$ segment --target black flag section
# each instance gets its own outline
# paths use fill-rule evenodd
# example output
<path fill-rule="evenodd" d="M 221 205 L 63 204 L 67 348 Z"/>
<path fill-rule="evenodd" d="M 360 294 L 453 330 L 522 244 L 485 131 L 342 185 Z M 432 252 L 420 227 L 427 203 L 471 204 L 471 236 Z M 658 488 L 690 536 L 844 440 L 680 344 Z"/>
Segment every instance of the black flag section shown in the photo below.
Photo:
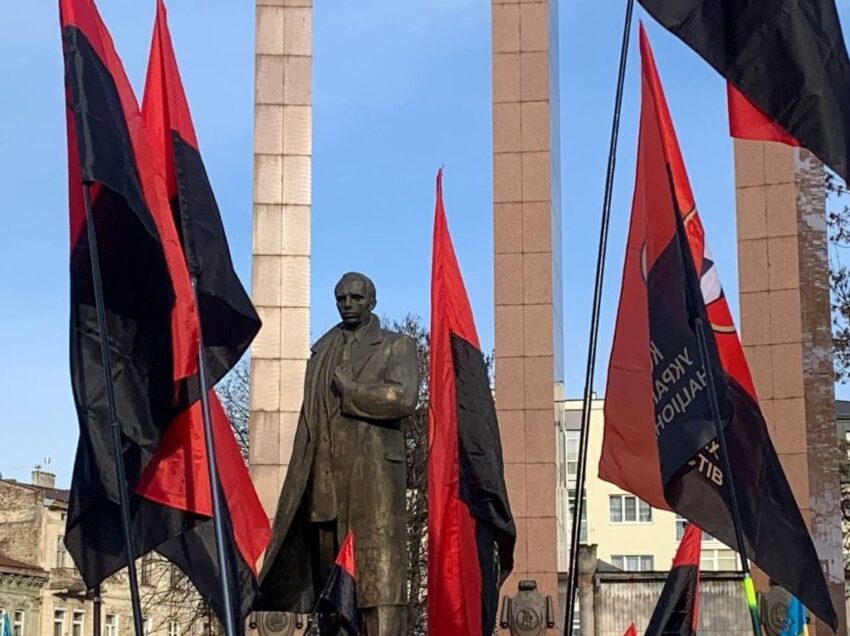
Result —
<path fill-rule="evenodd" d="M 708 2 L 700 0 L 639 0 L 645 9 L 658 21 L 692 48 L 751 102 L 845 180 L 850 181 L 850 87 L 850 65 L 834 0 L 732 0 Z"/>

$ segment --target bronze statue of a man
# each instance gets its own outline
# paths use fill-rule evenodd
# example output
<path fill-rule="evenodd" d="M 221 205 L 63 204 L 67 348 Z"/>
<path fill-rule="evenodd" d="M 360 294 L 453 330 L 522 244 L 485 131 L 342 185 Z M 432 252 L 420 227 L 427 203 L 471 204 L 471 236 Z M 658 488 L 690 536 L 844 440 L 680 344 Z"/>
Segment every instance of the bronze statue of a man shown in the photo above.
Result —
<path fill-rule="evenodd" d="M 418 395 L 418 367 L 414 341 L 409 337 L 383 329 L 378 318 L 371 313 L 377 303 L 373 281 L 361 274 L 347 273 L 335 287 L 336 302 L 342 321 L 316 341 L 306 368 L 304 396 L 291 459 L 275 517 L 271 544 L 267 551 L 261 576 L 257 611 L 311 612 L 344 537 L 350 529 L 354 534 L 358 604 L 361 609 L 365 631 L 370 636 L 399 636 L 406 633 L 406 473 L 402 421 L 413 413 Z"/>

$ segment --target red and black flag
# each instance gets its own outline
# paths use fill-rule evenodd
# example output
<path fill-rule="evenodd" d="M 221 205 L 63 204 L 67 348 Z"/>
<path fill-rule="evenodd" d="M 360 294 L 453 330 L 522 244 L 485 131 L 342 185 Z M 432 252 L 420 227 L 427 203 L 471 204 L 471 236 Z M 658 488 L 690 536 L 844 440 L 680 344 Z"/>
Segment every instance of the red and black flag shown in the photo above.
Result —
<path fill-rule="evenodd" d="M 197 320 L 182 251 L 137 103 L 108 33 L 91 0 L 59 0 L 65 68 L 69 165 L 71 310 L 70 349 L 72 383 L 80 430 L 67 520 L 66 543 L 88 587 L 93 587 L 126 564 L 106 386 L 100 347 L 100 327 L 96 315 L 83 187 L 88 189 L 96 231 L 118 416 L 122 434 L 127 484 L 134 487 L 175 414 L 173 402 L 175 382 L 191 376 L 197 355 Z M 183 522 L 153 503 L 134 496 L 131 501 L 135 554 L 142 554 L 183 529 Z"/>
<path fill-rule="evenodd" d="M 656 507 L 673 510 L 728 545 L 737 546 L 726 477 L 719 460 L 705 368 L 700 359 L 695 328 L 697 318 L 709 327 L 707 346 L 741 512 L 745 553 L 768 575 L 798 597 L 827 624 L 838 625 L 818 557 L 770 439 L 740 342 L 705 237 L 646 35 L 641 28 L 642 100 L 636 181 L 618 314 L 609 368 L 603 448 L 599 467 L 600 477 L 630 491 Z"/>
<path fill-rule="evenodd" d="M 491 634 L 495 624 L 499 587 L 512 568 L 516 531 L 507 496 L 499 432 L 486 364 L 479 343 L 471 310 L 448 230 L 442 199 L 442 174 L 437 174 L 437 184 L 433 247 L 431 302 L 428 498 L 428 633 L 434 636 L 478 636 Z"/>
<path fill-rule="evenodd" d="M 182 84 L 167 22 L 166 10 L 162 0 L 157 0 L 157 10 L 142 106 L 142 114 L 149 133 L 154 152 L 164 163 L 166 189 L 190 275 L 197 280 L 198 307 L 211 382 L 215 383 L 229 371 L 242 356 L 260 328 L 260 319 L 234 269 L 220 213 L 200 152 L 188 104 Z"/>
<path fill-rule="evenodd" d="M 329 576 L 317 602 L 317 609 L 319 613 L 329 613 L 335 616 L 340 628 L 340 632 L 349 636 L 357 636 L 360 632 L 360 619 L 357 601 L 356 586 L 355 553 L 355 543 L 353 533 L 349 530 L 330 571 Z"/>
<path fill-rule="evenodd" d="M 165 171 L 165 186 L 190 277 L 196 281 L 198 308 L 210 385 L 219 381 L 239 360 L 260 328 L 259 317 L 235 272 L 217 204 L 200 155 L 169 32 L 163 0 L 158 0 L 142 109 L 153 149 Z M 180 385 L 178 392 L 190 405 L 172 424 L 136 490 L 145 497 L 172 508 L 210 519 L 155 549 L 184 570 L 200 593 L 221 616 L 223 611 L 216 551 L 210 487 L 196 366 L 194 377 Z M 256 564 L 269 538 L 268 520 L 254 489 L 226 415 L 213 389 L 209 396 L 218 472 L 224 499 L 225 552 L 230 560 L 231 595 L 235 603 L 234 614 L 244 616 L 250 610 L 257 588 Z"/>
<path fill-rule="evenodd" d="M 633 623 L 632 623 L 626 631 L 624 635 L 625 636 L 637 636 L 637 632 L 635 627 Z"/>
<path fill-rule="evenodd" d="M 850 180 L 850 64 L 834 0 L 729 0 L 722 2 L 705 2 L 701 0 L 639 0 L 645 9 L 665 27 L 691 47 L 731 84 L 730 116 L 733 135 L 745 138 L 788 142 L 788 137 L 808 149 L 846 181 Z"/>
<path fill-rule="evenodd" d="M 92 0 L 59 0 L 66 74 L 71 242 L 71 372 L 80 429 L 65 540 L 87 586 L 92 587 L 127 564 L 108 411 L 107 392 L 99 342 L 100 332 L 95 309 L 83 187 L 88 189 L 95 224 L 119 422 L 121 427 L 126 481 L 130 489 L 131 535 L 137 557 L 155 548 L 170 556 L 178 552 L 187 557 L 180 565 L 196 582 L 207 575 L 208 587 L 215 585 L 215 572 L 200 573 L 212 544 L 199 539 L 212 534 L 207 473 L 186 466 L 206 465 L 202 430 L 191 425 L 200 421 L 197 399 L 198 321 L 183 249 L 171 212 L 161 171 L 135 98 L 108 33 Z M 230 501 L 230 521 L 240 556 L 253 566 L 268 538 L 268 520 L 249 513 L 261 510 L 220 404 L 212 403 L 222 489 Z M 192 492 L 192 505 L 180 507 L 160 496 L 165 492 Z M 217 590 L 206 595 L 216 611 L 223 609 Z"/>
<path fill-rule="evenodd" d="M 660 597 L 646 631 L 646 636 L 695 636 L 697 632 L 699 597 L 699 573 L 701 542 L 701 531 L 695 524 L 689 524 L 684 533 Z"/>

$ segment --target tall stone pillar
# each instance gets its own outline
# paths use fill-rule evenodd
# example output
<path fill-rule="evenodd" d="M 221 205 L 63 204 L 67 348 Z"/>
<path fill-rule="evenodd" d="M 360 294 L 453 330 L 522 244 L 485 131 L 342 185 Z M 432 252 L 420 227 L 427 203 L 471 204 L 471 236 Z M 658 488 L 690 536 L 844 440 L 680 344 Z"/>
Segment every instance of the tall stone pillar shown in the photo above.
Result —
<path fill-rule="evenodd" d="M 273 515 L 289 459 L 302 396 L 304 372 L 309 351 L 309 273 L 310 253 L 312 0 L 256 0 L 253 256 L 252 296 L 264 325 L 251 348 L 250 470 L 259 496 L 269 516 Z"/>
<path fill-rule="evenodd" d="M 840 634 L 846 633 L 846 625 L 839 480 L 839 448 L 836 430 L 823 166 L 808 152 L 779 144 L 735 140 L 736 193 L 742 341 L 771 436 L 804 518 L 808 523 L 841 620 Z M 819 623 L 817 634 L 831 634 L 831 630 Z"/>
<path fill-rule="evenodd" d="M 559 160 L 557 0 L 492 0 L 492 19 L 495 317 L 495 398 L 501 431 L 508 493 L 517 525 L 516 568 L 504 588 L 505 594 L 513 594 L 520 579 L 536 579 L 541 593 L 558 599 L 557 568 L 555 387 L 563 381 L 560 178 Z"/>

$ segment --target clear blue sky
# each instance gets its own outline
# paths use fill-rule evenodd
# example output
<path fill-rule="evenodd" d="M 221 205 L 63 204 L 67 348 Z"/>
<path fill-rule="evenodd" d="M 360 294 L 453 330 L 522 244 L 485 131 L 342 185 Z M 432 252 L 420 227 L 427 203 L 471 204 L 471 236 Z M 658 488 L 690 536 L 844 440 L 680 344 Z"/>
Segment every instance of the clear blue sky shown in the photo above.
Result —
<path fill-rule="evenodd" d="M 314 0 L 314 110 L 312 328 L 314 338 L 336 320 L 330 289 L 342 271 L 363 270 L 377 281 L 380 314 L 397 317 L 412 311 L 427 320 L 434 173 L 445 165 L 445 194 L 449 222 L 485 349 L 493 345 L 491 183 L 490 0 L 375 1 L 354 3 Z M 0 402 L 3 406 L 0 470 L 5 477 L 26 478 L 33 465 L 49 456 L 63 486 L 69 483 L 77 432 L 68 372 L 67 185 L 63 81 L 57 2 L 9 2 L 0 39 L 0 71 L 5 93 L 0 103 L 0 226 L 4 240 L 0 255 Z M 561 4 L 561 123 L 564 293 L 567 389 L 570 395 L 581 394 L 601 198 L 624 2 L 565 0 Z M 170 0 L 169 11 L 172 33 L 201 147 L 219 202 L 239 273 L 246 282 L 250 280 L 254 3 L 247 0 Z M 733 310 L 737 314 L 737 271 L 731 143 L 727 135 L 724 84 L 699 58 L 649 20 L 648 28 L 701 213 Z M 626 90 L 604 302 L 596 389 L 603 392 L 633 180 L 639 72 L 636 42 L 633 37 Z M 100 0 L 99 5 L 137 93 L 141 94 L 155 2 Z M 850 10 L 841 0 L 843 19 Z"/>

